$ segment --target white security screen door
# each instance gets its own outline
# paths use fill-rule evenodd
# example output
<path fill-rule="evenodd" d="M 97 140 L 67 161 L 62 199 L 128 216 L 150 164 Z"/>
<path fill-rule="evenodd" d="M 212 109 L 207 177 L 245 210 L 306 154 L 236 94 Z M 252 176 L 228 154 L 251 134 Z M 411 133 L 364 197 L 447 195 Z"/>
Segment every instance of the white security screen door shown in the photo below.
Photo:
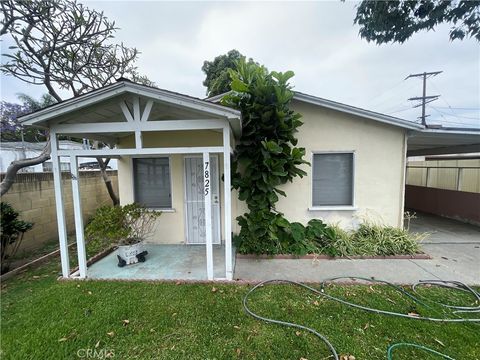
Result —
<path fill-rule="evenodd" d="M 206 239 L 204 203 L 205 197 L 203 159 L 199 156 L 185 157 L 185 181 L 186 225 L 186 240 L 187 244 L 206 244 Z M 211 188 L 212 239 L 212 244 L 220 244 L 220 207 L 219 184 L 218 157 L 214 155 L 210 156 Z"/>

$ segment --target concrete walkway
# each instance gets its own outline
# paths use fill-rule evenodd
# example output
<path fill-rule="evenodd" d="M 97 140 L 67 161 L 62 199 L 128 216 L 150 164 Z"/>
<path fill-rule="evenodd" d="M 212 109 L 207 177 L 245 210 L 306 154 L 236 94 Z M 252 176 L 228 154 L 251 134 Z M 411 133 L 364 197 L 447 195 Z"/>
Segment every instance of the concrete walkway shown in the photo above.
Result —
<path fill-rule="evenodd" d="M 420 214 L 417 219 L 413 220 L 410 229 L 414 232 L 427 232 L 431 233 L 422 246 L 424 251 L 431 256 L 432 260 L 412 260 L 408 259 L 382 260 L 306 260 L 302 259 L 290 260 L 273 259 L 261 260 L 236 258 L 235 279 L 254 281 L 259 281 L 271 279 L 286 279 L 307 282 L 318 282 L 331 277 L 344 276 L 358 276 L 385 280 L 399 284 L 410 284 L 422 279 L 458 280 L 471 285 L 480 285 L 480 228 L 451 220 L 424 214 Z"/>
<path fill-rule="evenodd" d="M 146 262 L 129 265 L 122 268 L 117 267 L 118 262 L 117 257 L 118 250 L 115 251 L 91 265 L 87 271 L 87 277 L 91 279 L 153 280 L 207 280 L 205 246 L 172 244 L 146 244 L 145 247 L 148 253 Z M 213 252 L 214 274 L 215 278 L 225 278 L 225 246 L 213 245 Z"/>

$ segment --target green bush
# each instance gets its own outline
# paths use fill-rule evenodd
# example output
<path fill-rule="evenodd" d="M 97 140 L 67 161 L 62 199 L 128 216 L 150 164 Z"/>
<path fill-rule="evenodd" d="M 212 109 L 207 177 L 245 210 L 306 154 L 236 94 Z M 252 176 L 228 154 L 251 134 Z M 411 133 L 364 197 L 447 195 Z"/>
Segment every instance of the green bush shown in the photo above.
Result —
<path fill-rule="evenodd" d="M 161 215 L 161 212 L 147 209 L 139 204 L 134 203 L 123 206 L 103 206 L 97 209 L 94 215 L 85 228 L 85 235 L 88 242 L 88 249 L 89 255 L 107 248 L 113 245 L 129 245 L 137 243 L 141 241 L 152 232 L 155 219 Z"/>
<path fill-rule="evenodd" d="M 362 222 L 357 230 L 350 231 L 346 231 L 336 228 L 337 238 L 322 249 L 322 253 L 334 256 L 377 256 L 400 255 L 411 255 L 420 252 L 420 243 L 428 234 L 411 233 L 407 230 L 389 226 L 385 226 L 368 222 Z"/>
<path fill-rule="evenodd" d="M 270 242 L 260 241 L 259 242 L 255 236 L 247 237 L 234 236 L 234 242 L 239 253 L 246 254 L 260 254 L 273 255 L 284 254 L 303 255 L 315 253 L 320 253 L 322 249 L 327 247 L 332 241 L 336 239 L 336 229 L 324 223 L 318 219 L 310 220 L 307 226 L 297 222 L 290 223 L 280 215 L 269 212 L 265 212 L 262 216 L 261 221 L 264 222 L 267 217 L 268 221 L 275 222 L 275 225 L 268 228 L 272 233 L 268 235 L 275 240 Z M 264 232 L 264 223 L 259 222 L 251 213 L 243 216 L 239 221 L 240 225 L 248 227 L 261 236 Z M 258 215 L 258 211 L 252 214 Z M 247 224 L 243 222 L 252 222 Z M 275 233 L 273 229 L 277 229 Z"/>
<path fill-rule="evenodd" d="M 409 233 L 408 230 L 366 222 L 361 223 L 358 230 L 346 231 L 336 226 L 328 225 L 318 219 L 313 219 L 305 226 L 297 222 L 289 223 L 283 218 L 283 230 L 276 243 L 272 246 L 266 246 L 265 243 L 252 241 L 247 243 L 242 241 L 237 250 L 241 253 L 266 254 L 272 255 L 283 254 L 303 255 L 308 254 L 323 254 L 331 256 L 377 256 L 400 255 L 410 255 L 418 253 L 421 249 L 419 244 L 428 234 Z"/>
<path fill-rule="evenodd" d="M 1 201 L 0 206 L 0 223 L 1 261 L 1 273 L 7 272 L 9 269 L 9 260 L 14 256 L 18 249 L 23 238 L 23 234 L 33 227 L 33 223 L 18 219 L 19 213 L 9 204 Z"/>

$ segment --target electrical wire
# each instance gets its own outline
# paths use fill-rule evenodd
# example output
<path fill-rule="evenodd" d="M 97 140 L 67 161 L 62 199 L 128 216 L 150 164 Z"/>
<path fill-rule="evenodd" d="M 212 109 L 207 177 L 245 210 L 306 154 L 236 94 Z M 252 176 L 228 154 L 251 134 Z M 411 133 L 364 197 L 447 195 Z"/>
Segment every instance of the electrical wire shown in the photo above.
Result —
<path fill-rule="evenodd" d="M 442 109 L 448 109 L 461 110 L 465 110 L 480 111 L 480 108 L 468 107 L 448 107 L 436 106 L 437 108 Z"/>
<path fill-rule="evenodd" d="M 262 281 L 251 288 L 246 294 L 243 299 L 243 307 L 248 314 L 254 318 L 266 322 L 296 328 L 307 331 L 315 335 L 325 343 L 334 359 L 339 360 L 338 354 L 335 348 L 328 338 L 314 329 L 309 327 L 291 322 L 282 321 L 262 316 L 252 311 L 248 305 L 250 296 L 261 287 L 270 284 L 288 284 L 300 287 L 333 301 L 368 312 L 411 319 L 438 322 L 453 322 L 460 323 L 471 322 L 475 323 L 480 322 L 480 318 L 464 318 L 460 317 L 452 318 L 437 318 L 405 314 L 392 311 L 383 310 L 361 305 L 330 295 L 325 292 L 325 283 L 345 279 L 367 281 L 371 283 L 382 283 L 398 291 L 415 302 L 431 308 L 426 302 L 422 301 L 416 289 L 421 285 L 433 285 L 446 287 L 467 292 L 474 298 L 478 304 L 480 301 L 480 293 L 474 289 L 463 283 L 458 281 L 424 280 L 414 284 L 412 287 L 413 295 L 402 288 L 387 281 L 354 276 L 343 276 L 341 277 L 335 277 L 324 280 L 320 285 L 320 290 L 300 282 L 279 279 Z M 403 346 L 411 346 L 443 356 L 446 359 L 455 360 L 452 358 L 422 345 L 406 343 L 397 343 L 390 346 L 387 351 L 387 359 L 391 360 L 392 352 L 396 347 Z M 455 310 L 453 314 L 461 312 L 480 312 L 480 306 L 459 306 L 433 302 L 444 307 Z"/>
<path fill-rule="evenodd" d="M 429 107 L 434 109 L 439 112 L 446 115 L 459 118 L 471 119 L 476 120 L 480 120 L 480 117 L 470 117 L 458 115 L 452 113 L 448 113 L 440 110 L 436 107 L 432 106 L 429 106 Z"/>
<path fill-rule="evenodd" d="M 427 105 L 427 107 L 436 111 L 443 120 L 440 121 L 451 124 L 464 125 L 468 125 L 468 121 L 467 124 L 464 120 L 463 122 L 457 121 L 453 121 L 446 118 L 445 115 L 451 116 L 455 116 L 456 115 L 452 115 L 442 112 L 435 107 Z M 458 119 L 458 116 L 457 117 Z"/>

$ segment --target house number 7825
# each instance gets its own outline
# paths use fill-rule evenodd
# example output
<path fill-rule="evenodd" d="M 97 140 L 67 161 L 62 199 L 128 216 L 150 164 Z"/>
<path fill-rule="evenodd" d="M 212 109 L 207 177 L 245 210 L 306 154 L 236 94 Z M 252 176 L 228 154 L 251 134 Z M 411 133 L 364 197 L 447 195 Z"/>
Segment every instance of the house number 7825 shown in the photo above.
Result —
<path fill-rule="evenodd" d="M 205 196 L 209 194 L 210 184 L 209 164 L 208 160 L 206 163 L 205 161 L 204 178 L 204 188 Z"/>

